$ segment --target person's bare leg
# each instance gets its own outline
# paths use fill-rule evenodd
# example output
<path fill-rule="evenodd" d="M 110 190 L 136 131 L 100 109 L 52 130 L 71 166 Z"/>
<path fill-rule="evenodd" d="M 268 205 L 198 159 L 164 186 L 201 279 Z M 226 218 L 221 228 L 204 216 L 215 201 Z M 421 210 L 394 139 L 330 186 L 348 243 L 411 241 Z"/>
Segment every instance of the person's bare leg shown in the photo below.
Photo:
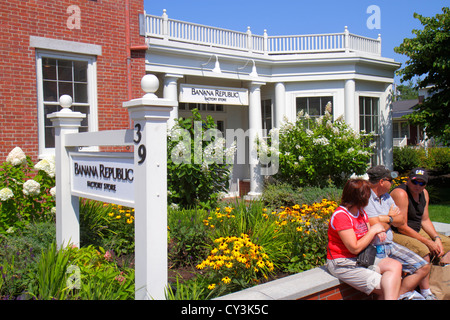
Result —
<path fill-rule="evenodd" d="M 427 272 L 429 273 L 419 282 L 419 285 L 420 289 L 429 289 L 430 287 L 429 282 L 429 278 L 430 272 Z M 427 261 L 430 266 L 430 267 L 429 271 L 430 271 L 431 269 L 430 260 L 430 256 L 429 254 L 423 257 L 423 259 Z"/>
<path fill-rule="evenodd" d="M 432 265 L 428 264 L 419 269 L 413 274 L 407 276 L 402 280 L 400 290 L 400 295 L 413 290 L 419 285 L 426 276 L 427 278 L 431 269 L 431 266 Z"/>
<path fill-rule="evenodd" d="M 399 293 L 401 285 L 401 277 L 402 267 L 401 263 L 393 259 L 389 258 L 385 258 L 376 266 L 379 268 L 382 275 L 381 282 L 381 289 L 383 293 L 384 300 L 397 300 L 399 296 Z"/>

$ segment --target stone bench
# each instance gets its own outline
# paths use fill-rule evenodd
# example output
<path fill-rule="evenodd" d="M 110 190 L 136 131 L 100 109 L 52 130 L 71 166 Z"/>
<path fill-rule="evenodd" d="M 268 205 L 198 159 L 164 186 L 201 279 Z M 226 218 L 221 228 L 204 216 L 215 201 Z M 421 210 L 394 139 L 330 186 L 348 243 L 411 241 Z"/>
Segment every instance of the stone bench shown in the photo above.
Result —
<path fill-rule="evenodd" d="M 354 300 L 371 299 L 372 297 L 356 290 L 329 274 L 325 267 L 318 267 L 313 269 L 256 286 L 238 292 L 232 293 L 218 298 L 215 300 Z"/>

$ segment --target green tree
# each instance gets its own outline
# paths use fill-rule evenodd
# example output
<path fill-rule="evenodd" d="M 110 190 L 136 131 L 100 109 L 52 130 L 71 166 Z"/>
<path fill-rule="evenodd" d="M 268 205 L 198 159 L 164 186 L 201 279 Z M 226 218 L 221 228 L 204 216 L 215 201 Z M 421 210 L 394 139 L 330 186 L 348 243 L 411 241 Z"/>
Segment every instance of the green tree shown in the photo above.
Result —
<path fill-rule="evenodd" d="M 449 85 L 450 75 L 450 11 L 448 7 L 443 7 L 443 14 L 438 14 L 434 17 L 425 17 L 415 12 L 414 17 L 420 21 L 423 26 L 423 30 L 418 30 L 414 29 L 415 38 L 405 38 L 400 46 L 395 48 L 395 52 L 409 56 L 409 59 L 401 70 L 397 73 L 402 76 L 402 81 L 407 81 L 417 77 L 421 77 L 417 81 L 417 88 L 424 88 L 431 87 L 430 92 L 432 96 L 426 99 L 420 104 L 415 107 L 413 113 L 407 116 L 411 123 L 425 127 L 427 134 L 446 145 L 450 145 L 450 89 Z"/>
<path fill-rule="evenodd" d="M 396 96 L 396 100 L 404 100 L 417 99 L 418 97 L 418 90 L 415 86 L 412 80 L 410 80 L 407 85 L 398 85 L 397 88 L 398 95 Z"/>

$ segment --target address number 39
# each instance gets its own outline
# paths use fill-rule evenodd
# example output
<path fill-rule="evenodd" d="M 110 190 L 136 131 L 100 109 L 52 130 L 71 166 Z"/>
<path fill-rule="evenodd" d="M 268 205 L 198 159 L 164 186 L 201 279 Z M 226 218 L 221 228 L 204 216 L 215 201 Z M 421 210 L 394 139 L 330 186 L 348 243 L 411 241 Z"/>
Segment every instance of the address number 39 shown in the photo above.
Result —
<path fill-rule="evenodd" d="M 138 147 L 137 151 L 139 159 L 138 164 L 141 164 L 145 162 L 146 156 L 146 148 L 144 144 L 140 144 L 140 143 L 142 139 L 142 128 L 141 124 L 137 123 L 135 126 L 136 130 L 136 138 L 133 140 L 134 142 Z"/>

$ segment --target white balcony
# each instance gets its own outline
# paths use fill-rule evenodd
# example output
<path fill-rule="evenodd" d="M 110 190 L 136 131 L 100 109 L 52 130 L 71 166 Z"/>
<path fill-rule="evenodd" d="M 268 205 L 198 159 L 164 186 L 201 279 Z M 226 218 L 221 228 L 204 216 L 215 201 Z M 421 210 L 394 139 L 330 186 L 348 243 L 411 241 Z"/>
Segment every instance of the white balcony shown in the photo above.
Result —
<path fill-rule="evenodd" d="M 340 33 L 304 35 L 269 36 L 265 30 L 263 35 L 256 35 L 252 33 L 249 26 L 247 32 L 241 32 L 170 19 L 164 10 L 163 16 L 158 16 L 145 14 L 145 36 L 148 38 L 156 38 L 171 42 L 185 43 L 236 50 L 265 55 L 280 55 L 309 53 L 354 52 L 359 52 L 372 55 L 381 56 L 381 37 L 374 39 L 356 35 L 349 33 L 346 26 L 344 32 Z"/>

